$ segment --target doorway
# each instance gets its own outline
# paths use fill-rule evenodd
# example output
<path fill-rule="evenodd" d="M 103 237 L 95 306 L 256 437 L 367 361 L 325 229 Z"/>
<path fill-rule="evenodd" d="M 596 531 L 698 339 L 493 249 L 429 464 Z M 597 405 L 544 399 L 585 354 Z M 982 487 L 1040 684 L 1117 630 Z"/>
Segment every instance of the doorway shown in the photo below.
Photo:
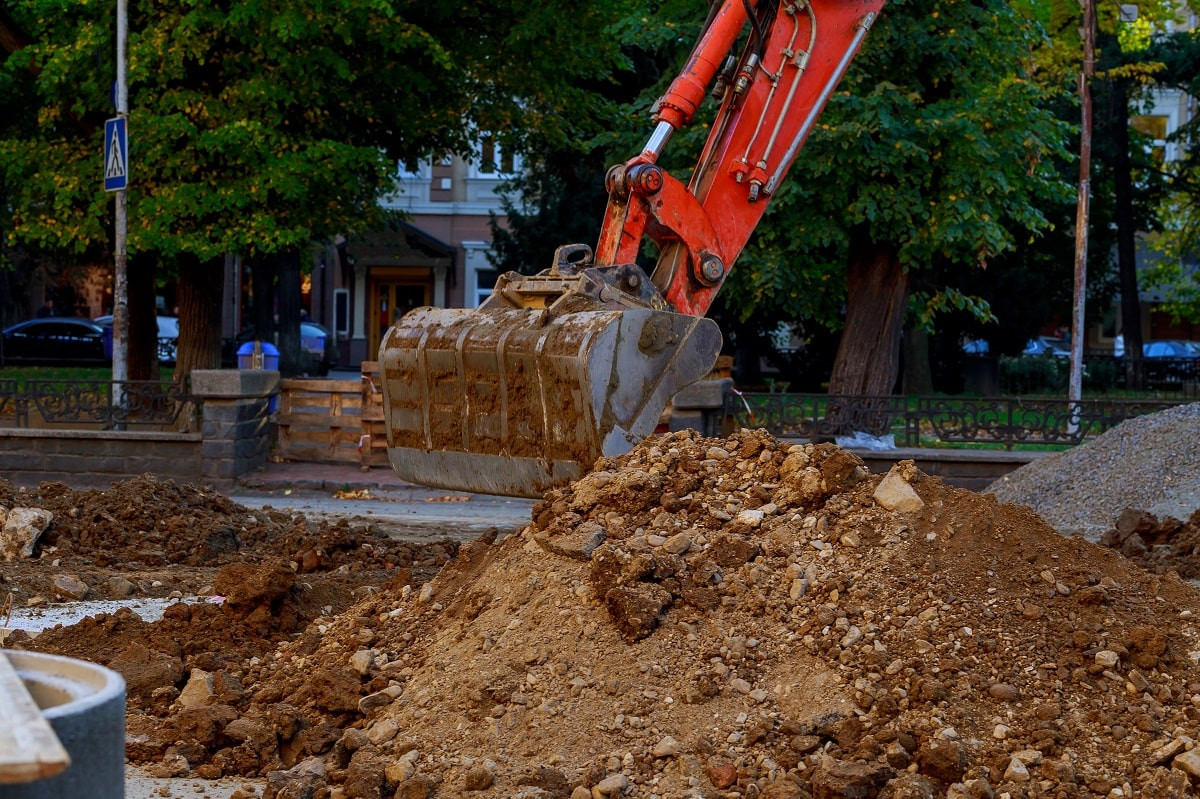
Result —
<path fill-rule="evenodd" d="M 377 353 L 381 342 L 390 327 L 406 313 L 415 308 L 429 305 L 431 288 L 427 282 L 414 282 L 410 280 L 376 280 L 371 283 L 371 295 L 368 350 L 372 354 Z"/>

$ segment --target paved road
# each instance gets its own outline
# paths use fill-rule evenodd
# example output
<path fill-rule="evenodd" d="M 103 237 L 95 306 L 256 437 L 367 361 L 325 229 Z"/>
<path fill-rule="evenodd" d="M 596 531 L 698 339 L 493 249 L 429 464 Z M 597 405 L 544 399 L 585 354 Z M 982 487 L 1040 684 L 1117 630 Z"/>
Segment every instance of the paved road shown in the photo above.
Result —
<path fill-rule="evenodd" d="M 534 500 L 446 491 L 413 486 L 401 489 L 367 489 L 367 498 L 340 498 L 333 492 L 308 489 L 238 490 L 228 495 L 238 503 L 254 508 L 272 507 L 276 509 L 297 512 L 314 519 L 364 519 L 375 529 L 401 541 L 446 537 L 462 540 L 472 540 L 493 527 L 503 534 L 516 531 L 529 522 Z"/>

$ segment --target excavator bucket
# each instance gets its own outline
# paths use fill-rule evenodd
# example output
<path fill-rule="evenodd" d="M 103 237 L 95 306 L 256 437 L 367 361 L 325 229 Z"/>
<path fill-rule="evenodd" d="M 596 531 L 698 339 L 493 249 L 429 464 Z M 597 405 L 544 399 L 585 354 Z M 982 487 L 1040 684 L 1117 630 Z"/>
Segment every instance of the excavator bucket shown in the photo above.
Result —
<path fill-rule="evenodd" d="M 647 308 L 611 309 L 599 305 L 595 309 L 483 308 L 472 311 L 426 307 L 408 313 L 388 331 L 379 350 L 389 457 L 395 472 L 404 479 L 437 487 L 483 493 L 533 497 L 581 476 L 599 456 L 621 454 L 654 430 L 673 393 L 710 372 L 722 343 L 719 329 L 712 320 Z"/>

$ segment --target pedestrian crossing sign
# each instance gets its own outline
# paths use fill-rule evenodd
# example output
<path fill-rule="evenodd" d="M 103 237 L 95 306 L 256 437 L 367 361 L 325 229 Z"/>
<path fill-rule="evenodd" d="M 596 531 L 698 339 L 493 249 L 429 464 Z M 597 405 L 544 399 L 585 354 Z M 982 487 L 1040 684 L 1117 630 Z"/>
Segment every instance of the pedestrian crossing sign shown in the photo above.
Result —
<path fill-rule="evenodd" d="M 124 190 L 127 186 L 128 174 L 128 148 L 127 121 L 124 116 L 105 121 L 104 142 L 104 191 Z"/>

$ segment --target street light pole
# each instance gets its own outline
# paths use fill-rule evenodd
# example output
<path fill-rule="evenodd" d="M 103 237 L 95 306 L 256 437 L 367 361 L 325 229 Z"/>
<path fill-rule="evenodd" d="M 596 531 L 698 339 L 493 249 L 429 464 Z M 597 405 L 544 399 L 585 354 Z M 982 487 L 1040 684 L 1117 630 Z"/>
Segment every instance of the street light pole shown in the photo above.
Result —
<path fill-rule="evenodd" d="M 114 402 L 118 408 L 125 408 L 125 383 L 128 379 L 127 336 L 128 318 L 127 235 L 127 215 L 126 188 L 116 190 L 114 221 L 114 296 L 113 319 L 113 364 Z M 118 118 L 126 118 L 128 114 L 127 65 L 127 0 L 117 0 L 116 73 L 116 109 Z"/>
<path fill-rule="evenodd" d="M 1083 35 L 1084 57 L 1078 88 L 1081 106 L 1081 130 L 1079 183 L 1078 188 L 1074 274 L 1073 313 L 1071 332 L 1070 370 L 1068 390 L 1068 399 L 1071 410 L 1069 427 L 1072 432 L 1076 431 L 1080 412 L 1083 347 L 1085 332 L 1084 308 L 1085 304 L 1088 231 L 1090 204 L 1090 170 L 1092 139 L 1092 101 L 1090 84 L 1095 71 L 1095 0 L 1083 0 Z"/>

